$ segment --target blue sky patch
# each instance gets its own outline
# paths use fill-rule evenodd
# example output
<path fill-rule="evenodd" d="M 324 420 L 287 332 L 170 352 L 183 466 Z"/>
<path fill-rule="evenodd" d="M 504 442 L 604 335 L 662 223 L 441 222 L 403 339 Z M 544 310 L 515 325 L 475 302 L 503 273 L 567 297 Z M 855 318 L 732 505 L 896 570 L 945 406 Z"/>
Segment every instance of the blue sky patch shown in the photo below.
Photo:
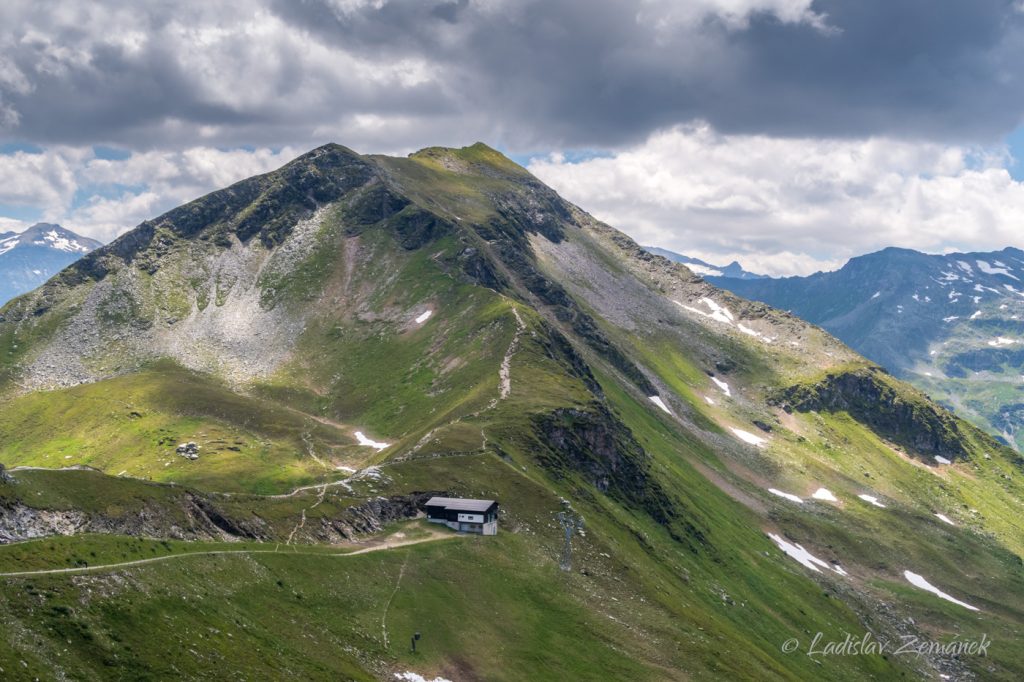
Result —
<path fill-rule="evenodd" d="M 585 149 L 576 149 L 574 150 L 566 150 L 561 152 L 568 163 L 577 163 L 590 160 L 597 158 L 611 158 L 615 155 L 608 150 Z M 507 156 L 516 163 L 524 167 L 528 166 L 532 160 L 545 158 L 549 156 L 551 152 L 537 152 L 521 154 L 516 154 L 510 153 L 506 150 L 500 150 Z"/>
<path fill-rule="evenodd" d="M 43 147 L 29 143 L 19 142 L 0 143 L 0 155 L 12 155 L 18 152 L 25 152 L 33 154 L 38 154 L 43 152 Z"/>
<path fill-rule="evenodd" d="M 1013 158 L 1013 160 L 1008 164 L 1007 168 L 1013 178 L 1018 181 L 1024 181 L 1024 126 L 1021 126 L 1007 136 L 1006 143 Z"/>
<path fill-rule="evenodd" d="M 131 152 L 125 149 L 100 145 L 92 148 L 96 158 L 105 160 L 120 161 L 125 160 L 131 157 Z"/>
<path fill-rule="evenodd" d="M 31 223 L 40 222 L 42 218 L 42 211 L 38 207 L 30 206 L 22 206 L 0 203 L 0 217 L 13 219 Z"/>
<path fill-rule="evenodd" d="M 79 186 L 76 190 L 71 203 L 71 211 L 91 203 L 94 198 L 109 199 L 119 198 L 128 193 L 136 195 L 141 193 L 147 189 L 147 185 L 143 183 L 137 184 L 105 183 L 107 184 L 88 184 Z"/>

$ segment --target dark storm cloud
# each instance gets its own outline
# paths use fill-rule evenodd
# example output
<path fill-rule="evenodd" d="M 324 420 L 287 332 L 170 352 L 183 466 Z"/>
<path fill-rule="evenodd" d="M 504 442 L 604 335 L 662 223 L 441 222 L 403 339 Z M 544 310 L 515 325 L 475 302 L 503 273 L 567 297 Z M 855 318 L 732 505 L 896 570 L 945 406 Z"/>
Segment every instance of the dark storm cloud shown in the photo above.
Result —
<path fill-rule="evenodd" d="M 1024 58 L 1024 15 L 1011 0 L 871 0 L 814 2 L 801 20 L 784 8 L 800 7 L 801 0 L 749 0 L 750 13 L 730 14 L 715 0 L 689 2 L 566 0 L 401 0 L 362 2 L 355 0 L 241 0 L 235 3 L 80 4 L 62 2 L 65 16 L 32 8 L 0 10 L 5 29 L 0 60 L 0 107 L 18 116 L 4 137 L 43 143 L 121 143 L 136 147 L 201 142 L 219 144 L 304 144 L 324 135 L 350 134 L 370 141 L 383 134 L 365 116 L 402 120 L 402 141 L 424 144 L 436 141 L 438 131 L 496 140 L 521 149 L 557 146 L 612 147 L 640 141 L 654 129 L 703 118 L 721 131 L 809 136 L 859 136 L 877 134 L 954 141 L 990 141 L 1019 124 L 1024 106 L 1020 61 Z"/>
<path fill-rule="evenodd" d="M 938 1 L 930 0 L 883 0 L 851 2 L 839 1 L 815 3 L 840 33 L 829 35 L 771 22 L 757 22 L 746 34 L 733 36 L 730 43 L 744 54 L 743 69 L 710 118 L 723 130 L 753 131 L 761 124 L 768 133 L 846 135 L 881 133 L 938 138 L 990 138 L 1016 126 L 1024 113 L 1024 89 L 1021 82 L 1022 14 L 1012 3 L 1000 0 Z"/>

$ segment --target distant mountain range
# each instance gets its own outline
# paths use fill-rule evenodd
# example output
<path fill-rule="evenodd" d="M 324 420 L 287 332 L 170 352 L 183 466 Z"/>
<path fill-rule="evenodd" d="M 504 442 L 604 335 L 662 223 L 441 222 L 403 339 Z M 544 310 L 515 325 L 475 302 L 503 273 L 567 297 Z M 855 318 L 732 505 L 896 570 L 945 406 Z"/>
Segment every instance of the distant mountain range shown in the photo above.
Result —
<path fill-rule="evenodd" d="M 648 246 L 644 248 L 651 253 L 662 256 L 672 261 L 686 265 L 691 271 L 704 277 L 725 277 L 745 280 L 752 279 L 763 279 L 767 276 L 750 272 L 743 269 L 736 260 L 725 266 L 714 265 L 701 260 L 660 248 Z"/>
<path fill-rule="evenodd" d="M 56 224 L 38 223 L 21 233 L 11 232 L 0 233 L 0 305 L 15 297 L 38 287 L 55 274 L 77 260 L 82 256 L 101 246 L 101 242 L 78 235 Z"/>
<path fill-rule="evenodd" d="M 755 299 L 786 310 L 824 328 L 862 354 L 1003 438 L 1019 451 L 1024 444 L 1024 251 L 1011 247 L 998 252 L 930 255 L 907 249 L 891 248 L 851 259 L 841 270 L 802 277 L 749 279 L 706 275 L 707 280 L 744 297 Z"/>

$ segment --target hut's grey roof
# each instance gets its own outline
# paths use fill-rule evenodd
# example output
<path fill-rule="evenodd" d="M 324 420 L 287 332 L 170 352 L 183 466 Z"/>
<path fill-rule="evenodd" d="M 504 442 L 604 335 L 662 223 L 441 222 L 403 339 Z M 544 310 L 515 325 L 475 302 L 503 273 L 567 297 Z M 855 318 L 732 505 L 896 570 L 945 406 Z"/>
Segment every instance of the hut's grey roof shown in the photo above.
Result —
<path fill-rule="evenodd" d="M 486 512 L 496 502 L 492 500 L 466 499 L 459 498 L 433 497 L 427 502 L 427 506 L 441 506 L 452 510 L 470 512 Z"/>

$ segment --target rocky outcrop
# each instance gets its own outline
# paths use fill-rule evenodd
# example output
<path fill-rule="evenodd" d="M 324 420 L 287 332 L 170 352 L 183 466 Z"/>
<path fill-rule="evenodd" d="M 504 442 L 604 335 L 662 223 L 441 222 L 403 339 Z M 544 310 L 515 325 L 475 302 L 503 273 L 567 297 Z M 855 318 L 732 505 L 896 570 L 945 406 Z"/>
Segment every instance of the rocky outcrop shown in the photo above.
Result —
<path fill-rule="evenodd" d="M 199 453 L 200 447 L 194 442 L 189 442 L 178 445 L 176 449 L 176 454 L 190 460 L 195 460 L 199 458 Z"/>
<path fill-rule="evenodd" d="M 628 428 L 612 415 L 604 404 L 594 401 L 586 409 L 564 408 L 534 417 L 535 431 L 545 447 L 538 455 L 540 462 L 557 477 L 565 477 L 576 471 L 599 491 L 642 508 L 661 524 L 669 522 L 674 514 L 672 505 L 659 485 L 651 476 L 649 457 Z"/>
<path fill-rule="evenodd" d="M 435 492 L 416 492 L 405 495 L 393 495 L 389 497 L 379 497 L 349 508 L 344 515 L 321 519 L 319 524 L 311 525 L 306 533 L 308 541 L 321 543 L 328 542 L 350 541 L 361 536 L 380 532 L 388 523 L 417 517 L 425 508 L 427 500 L 436 495 L 445 495 L 443 491 Z"/>
<path fill-rule="evenodd" d="M 230 519 L 214 505 L 199 496 L 190 494 L 178 499 L 180 515 L 157 505 L 148 505 L 120 514 L 89 512 L 73 509 L 34 508 L 19 500 L 0 500 L 0 544 L 57 535 L 75 535 L 85 533 L 110 534 L 155 538 L 186 540 L 273 540 L 273 535 L 266 525 L 256 517 L 243 521 Z"/>
<path fill-rule="evenodd" d="M 73 535 L 89 531 L 87 514 L 74 510 L 43 510 L 30 508 L 20 503 L 8 505 L 0 505 L 0 544 L 55 535 Z"/>
<path fill-rule="evenodd" d="M 15 497 L 0 500 L 0 544 L 59 535 L 75 535 L 85 533 L 109 534 L 152 538 L 186 540 L 241 540 L 271 542 L 287 540 L 288 521 L 274 527 L 255 514 L 218 503 L 215 497 L 183 491 L 171 500 L 172 508 L 154 502 L 117 514 L 113 513 L 34 507 Z M 339 542 L 378 532 L 391 522 L 416 517 L 423 509 L 427 500 L 436 493 L 418 492 L 405 495 L 373 498 L 347 508 L 335 514 L 321 517 L 318 523 L 307 523 L 297 538 L 309 542 Z"/>
<path fill-rule="evenodd" d="M 903 447 L 913 454 L 951 458 L 967 456 L 960 427 L 953 415 L 910 388 L 897 384 L 878 367 L 866 367 L 854 370 L 827 374 L 824 379 L 812 384 L 801 384 L 778 391 L 769 401 L 787 410 L 839 412 L 845 412 L 883 438 Z"/>

